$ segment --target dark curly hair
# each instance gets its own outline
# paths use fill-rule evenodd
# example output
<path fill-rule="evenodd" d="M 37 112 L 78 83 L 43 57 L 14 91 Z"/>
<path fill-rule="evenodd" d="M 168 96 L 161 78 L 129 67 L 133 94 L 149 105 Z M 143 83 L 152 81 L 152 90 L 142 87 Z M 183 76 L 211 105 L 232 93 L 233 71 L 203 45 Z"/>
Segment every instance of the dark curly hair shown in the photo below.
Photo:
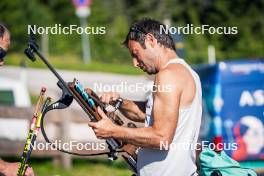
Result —
<path fill-rule="evenodd" d="M 170 33 L 161 33 L 160 30 L 161 26 L 164 26 L 165 28 L 165 25 L 158 21 L 153 19 L 147 18 L 143 18 L 143 19 L 136 21 L 133 23 L 132 24 L 124 42 L 123 43 L 127 48 L 128 46 L 128 42 L 129 40 L 133 40 L 139 42 L 142 47 L 145 48 L 145 35 L 148 33 L 152 33 L 157 40 L 158 44 L 159 43 L 165 47 L 175 51 L 176 53 L 176 50 L 174 42 L 172 37 Z"/>

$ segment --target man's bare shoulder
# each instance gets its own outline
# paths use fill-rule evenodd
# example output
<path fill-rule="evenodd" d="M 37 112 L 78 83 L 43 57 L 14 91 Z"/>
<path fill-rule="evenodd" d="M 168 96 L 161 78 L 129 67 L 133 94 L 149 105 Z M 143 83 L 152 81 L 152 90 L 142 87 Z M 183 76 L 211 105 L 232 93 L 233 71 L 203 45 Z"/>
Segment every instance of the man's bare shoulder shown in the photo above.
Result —
<path fill-rule="evenodd" d="M 187 74 L 190 74 L 187 69 L 183 65 L 179 64 L 170 64 L 164 69 L 160 70 L 156 76 L 156 83 L 161 84 L 165 83 L 169 83 L 173 85 L 177 85 L 177 86 L 179 89 L 180 85 L 184 85 L 184 84 L 188 78 L 189 75 Z"/>
<path fill-rule="evenodd" d="M 169 84 L 172 88 L 172 90 L 170 95 L 172 96 L 175 94 L 181 95 L 181 100 L 180 107 L 189 107 L 189 106 L 192 102 L 195 95 L 196 85 L 195 86 L 195 81 L 191 73 L 188 68 L 181 64 L 171 64 L 168 66 L 160 72 L 160 75 L 157 75 L 157 80 L 159 83 L 157 84 Z"/>

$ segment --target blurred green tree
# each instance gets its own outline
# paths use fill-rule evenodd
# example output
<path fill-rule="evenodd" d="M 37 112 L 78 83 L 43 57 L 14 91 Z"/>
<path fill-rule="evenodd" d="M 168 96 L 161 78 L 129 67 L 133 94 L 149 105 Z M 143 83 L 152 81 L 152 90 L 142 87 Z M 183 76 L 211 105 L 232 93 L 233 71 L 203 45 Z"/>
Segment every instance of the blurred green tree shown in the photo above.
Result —
<path fill-rule="evenodd" d="M 88 18 L 88 25 L 93 27 L 100 26 L 106 27 L 106 34 L 100 35 L 90 35 L 91 52 L 93 61 L 115 63 L 130 63 L 131 61 L 128 51 L 121 44 L 123 41 L 130 25 L 135 20 L 144 17 L 148 17 L 155 18 L 159 20 L 170 19 L 173 26 L 184 26 L 187 24 L 194 24 L 194 26 L 199 26 L 205 24 L 212 26 L 238 26 L 238 34 L 234 35 L 208 35 L 210 34 L 198 35 L 192 34 L 184 35 L 185 41 L 185 56 L 190 63 L 196 63 L 207 62 L 207 47 L 210 43 L 215 46 L 218 60 L 223 60 L 231 58 L 264 57 L 264 47 L 263 43 L 264 33 L 264 0 L 208 0 L 204 1 L 200 0 L 151 0 L 147 1 L 143 0 L 111 0 L 93 0 L 91 7 L 91 14 Z M 22 53 L 27 41 L 27 25 L 31 24 L 35 24 L 39 26 L 52 26 L 59 23 L 63 26 L 68 26 L 72 24 L 79 25 L 79 20 L 76 16 L 74 7 L 70 0 L 31 0 L 30 2 L 26 0 L 1 0 L 0 7 L 1 14 L 0 21 L 6 23 L 12 34 L 12 43 L 11 51 Z M 57 34 L 59 35 L 49 35 L 49 46 L 51 55 L 74 55 L 81 58 L 81 36 L 77 34 L 67 35 Z"/>

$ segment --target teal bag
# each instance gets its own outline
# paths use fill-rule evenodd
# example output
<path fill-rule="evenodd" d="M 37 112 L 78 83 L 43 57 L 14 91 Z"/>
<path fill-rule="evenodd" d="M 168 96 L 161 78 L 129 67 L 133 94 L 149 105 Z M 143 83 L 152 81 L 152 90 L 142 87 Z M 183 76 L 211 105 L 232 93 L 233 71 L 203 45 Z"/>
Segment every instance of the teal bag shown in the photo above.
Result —
<path fill-rule="evenodd" d="M 200 160 L 200 175 L 203 176 L 257 176 L 257 175 L 254 170 L 247 168 L 242 168 L 239 163 L 231 158 L 223 151 L 221 153 L 217 153 L 214 151 L 207 148 L 205 148 L 200 154 L 199 158 Z"/>

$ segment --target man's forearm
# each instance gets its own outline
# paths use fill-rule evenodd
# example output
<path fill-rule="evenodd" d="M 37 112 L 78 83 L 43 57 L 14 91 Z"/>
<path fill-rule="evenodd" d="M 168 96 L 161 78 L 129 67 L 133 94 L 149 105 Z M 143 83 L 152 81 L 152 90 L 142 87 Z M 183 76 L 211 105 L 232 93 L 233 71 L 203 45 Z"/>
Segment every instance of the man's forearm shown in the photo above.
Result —
<path fill-rule="evenodd" d="M 141 111 L 137 104 L 136 105 L 133 101 L 129 100 L 125 100 L 124 98 L 123 103 L 119 110 L 121 111 L 124 116 L 133 121 L 140 122 L 144 122 L 145 120 L 145 113 Z"/>
<path fill-rule="evenodd" d="M 161 141 L 162 142 L 166 142 L 166 139 L 160 134 L 155 131 L 152 127 L 142 128 L 129 128 L 120 126 L 116 126 L 115 130 L 112 137 L 131 144 L 142 147 L 151 148 L 160 148 Z"/>

